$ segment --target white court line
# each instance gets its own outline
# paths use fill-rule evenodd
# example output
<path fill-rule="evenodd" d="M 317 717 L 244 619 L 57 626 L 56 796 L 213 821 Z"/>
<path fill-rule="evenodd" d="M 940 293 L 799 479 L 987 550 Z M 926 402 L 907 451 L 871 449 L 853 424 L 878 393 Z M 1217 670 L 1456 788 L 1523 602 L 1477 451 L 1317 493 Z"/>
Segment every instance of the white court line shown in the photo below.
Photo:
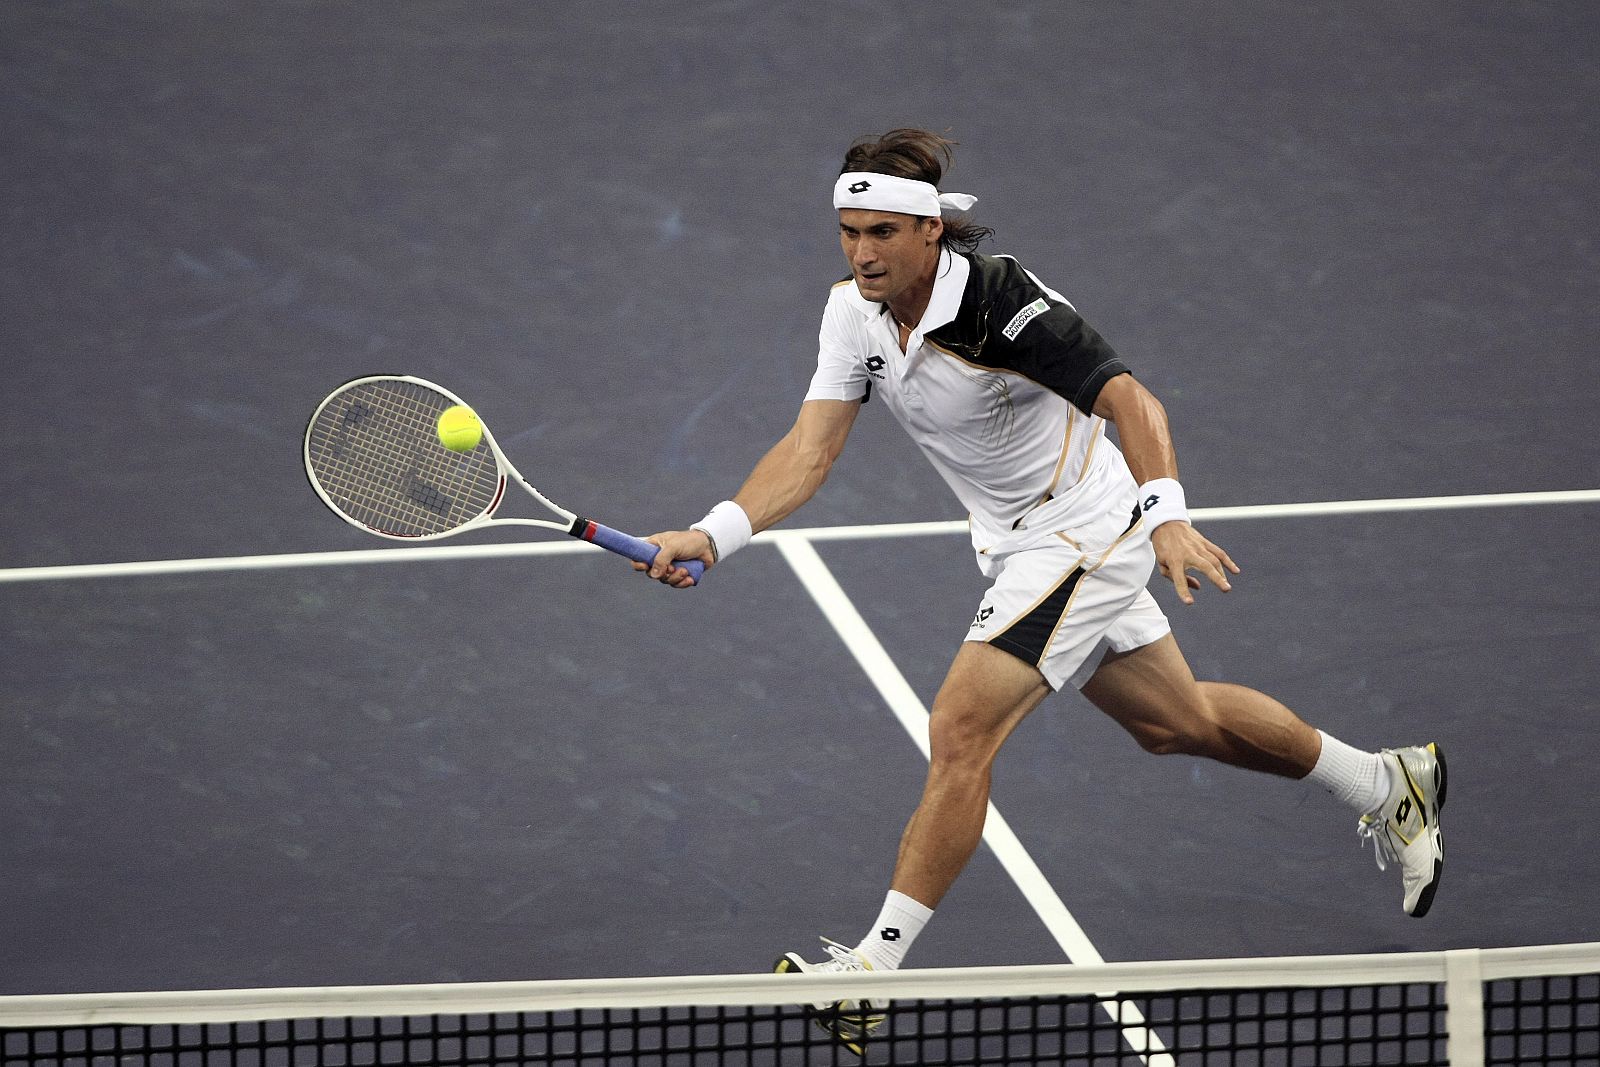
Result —
<path fill-rule="evenodd" d="M 777 532 L 772 539 L 926 760 L 930 755 L 928 712 L 905 678 L 807 538 L 798 532 Z M 993 803 L 989 803 L 982 837 L 1073 964 L 1103 964 L 1103 958 Z M 1175 1067 L 1158 1035 L 1144 1025 L 1145 1019 L 1135 1003 L 1117 1000 L 1117 992 L 1099 992 L 1103 1007 L 1141 1060 L 1156 1067 Z"/>
<path fill-rule="evenodd" d="M 326 566 L 519 557 L 602 550 L 583 542 L 569 540 L 477 545 L 457 545 L 132 562 L 12 568 L 0 569 L 0 584 L 36 581 L 149 576 Z M 1193 509 L 1190 514 L 1198 522 L 1580 503 L 1600 503 L 1600 491 L 1586 490 L 1278 504 Z M 966 533 L 968 526 L 964 520 L 949 521 L 809 528 L 763 532 L 753 542 L 771 544 L 780 536 L 794 535 L 813 541 L 876 539 Z"/>
<path fill-rule="evenodd" d="M 1191 509 L 1191 517 L 1197 522 L 1207 522 L 1443 510 L 1583 503 L 1600 503 L 1600 489 L 1585 490 L 1465 495 L 1415 498 L 1383 498 L 1358 500 L 1235 506 Z M 812 541 L 874 539 L 968 532 L 966 520 L 869 526 L 841 526 L 791 530 L 787 532 L 803 535 Z M 757 535 L 757 541 L 768 535 Z"/>

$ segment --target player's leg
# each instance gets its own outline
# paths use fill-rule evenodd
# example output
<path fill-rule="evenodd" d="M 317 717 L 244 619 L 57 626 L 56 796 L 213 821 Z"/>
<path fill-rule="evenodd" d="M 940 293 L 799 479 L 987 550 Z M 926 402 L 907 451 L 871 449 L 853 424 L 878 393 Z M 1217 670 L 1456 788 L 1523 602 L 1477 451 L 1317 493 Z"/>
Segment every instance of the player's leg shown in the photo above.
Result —
<path fill-rule="evenodd" d="M 829 958 L 816 964 L 790 952 L 776 963 L 780 973 L 895 969 L 933 913 L 933 909 L 976 850 L 986 816 L 992 764 L 1002 744 L 1018 724 L 1050 692 L 1061 687 L 1083 665 L 1103 632 L 1143 587 L 1150 565 L 1131 583 L 1087 582 L 1099 562 L 1130 528 L 1125 514 L 1105 516 L 1092 531 L 1100 547 L 1089 552 L 1076 540 L 1051 537 L 1025 549 L 988 556 L 980 562 L 995 584 L 988 590 L 930 711 L 930 761 L 923 795 L 902 836 L 895 871 L 881 911 L 863 939 L 854 948 L 826 941 Z M 882 1021 L 882 1006 L 852 999 L 814 1005 L 816 1022 L 856 1052 Z"/>
<path fill-rule="evenodd" d="M 1418 918 L 1428 912 L 1442 873 L 1443 856 L 1439 814 L 1445 800 L 1446 764 L 1437 743 L 1368 754 L 1313 728 L 1278 701 L 1255 690 L 1230 683 L 1197 682 L 1171 634 L 1139 647 L 1109 651 L 1081 690 L 1088 699 L 1126 729 L 1148 752 L 1193 754 L 1248 769 L 1315 781 L 1361 815 L 1358 830 L 1374 842 L 1380 868 L 1397 861 L 1402 869 L 1404 911 Z"/>
<path fill-rule="evenodd" d="M 990 645 L 973 642 L 963 643 L 936 698 L 930 716 L 930 764 L 923 795 L 901 838 L 891 889 L 934 909 L 979 845 L 986 814 L 994 759 L 1011 731 L 1052 691 L 1036 667 Z"/>
<path fill-rule="evenodd" d="M 965 643 L 959 650 L 930 712 L 930 763 L 923 796 L 902 834 L 894 875 L 883 908 L 865 938 L 854 949 L 824 939 L 829 958 L 813 965 L 796 953 L 787 953 L 775 964 L 778 973 L 808 973 L 895 969 L 931 916 L 933 910 L 970 859 L 980 841 L 987 810 L 992 764 L 1001 746 L 1020 721 L 1051 691 L 1038 669 L 985 643 Z M 815 1005 L 817 1023 L 860 1055 L 866 1040 L 883 1021 L 882 1008 L 869 1001 L 845 1000 Z"/>
<path fill-rule="evenodd" d="M 1039 537 L 1027 547 L 986 557 L 981 564 L 994 583 L 986 593 L 930 712 L 930 763 L 923 796 L 904 831 L 882 915 L 852 952 L 873 970 L 897 967 L 918 933 L 979 844 L 986 814 L 992 762 L 1014 727 L 1052 691 L 1078 681 L 1102 636 L 1142 594 L 1155 559 L 1145 540 L 1141 552 L 1138 519 L 1118 507 L 1070 532 Z M 803 960 L 790 955 L 794 969 L 804 969 Z M 1166 620 L 1155 611 L 1164 633 Z"/>
<path fill-rule="evenodd" d="M 1322 749 L 1319 733 L 1273 697 L 1239 685 L 1197 681 L 1171 633 L 1153 642 L 1126 652 L 1108 651 L 1098 668 L 1082 688 L 1082 694 L 1125 729 L 1149 752 L 1164 754 L 1180 753 L 1206 757 L 1236 766 L 1298 779 L 1310 774 Z"/>
<path fill-rule="evenodd" d="M 791 952 L 778 962 L 781 970 L 860 968 L 895 969 L 979 843 L 987 810 L 991 766 L 999 749 L 1018 723 L 1085 661 L 1103 631 L 1142 588 L 1149 569 L 1113 603 L 1104 603 L 1103 589 L 1084 590 L 1092 558 L 1074 541 L 1051 537 L 1030 548 L 987 557 L 981 562 L 994 583 L 988 590 L 929 712 L 930 760 L 923 796 L 902 834 L 894 874 L 880 915 L 854 950 L 831 946 L 832 960 L 813 966 Z M 1129 529 L 1126 516 L 1107 515 L 1096 532 L 1107 546 Z"/>

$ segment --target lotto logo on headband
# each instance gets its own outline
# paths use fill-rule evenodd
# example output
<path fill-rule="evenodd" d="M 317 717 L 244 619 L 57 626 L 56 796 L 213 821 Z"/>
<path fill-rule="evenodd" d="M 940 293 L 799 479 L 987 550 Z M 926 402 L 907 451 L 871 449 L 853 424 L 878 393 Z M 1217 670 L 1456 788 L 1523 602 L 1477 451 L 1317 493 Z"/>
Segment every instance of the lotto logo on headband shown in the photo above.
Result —
<path fill-rule="evenodd" d="M 869 171 L 854 171 L 840 174 L 833 186 L 833 205 L 837 210 L 845 208 L 894 212 L 927 217 L 938 217 L 944 209 L 969 210 L 977 199 L 967 194 L 939 192 L 935 185 L 923 181 Z"/>

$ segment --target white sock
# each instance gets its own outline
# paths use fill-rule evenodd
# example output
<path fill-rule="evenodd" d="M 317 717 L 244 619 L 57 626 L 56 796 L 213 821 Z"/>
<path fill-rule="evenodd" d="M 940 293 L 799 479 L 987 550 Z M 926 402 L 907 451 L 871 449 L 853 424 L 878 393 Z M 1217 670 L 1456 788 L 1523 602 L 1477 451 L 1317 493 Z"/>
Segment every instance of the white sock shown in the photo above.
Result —
<path fill-rule="evenodd" d="M 882 910 L 871 930 L 855 949 L 870 963 L 873 970 L 882 971 L 898 969 L 903 958 L 912 943 L 933 915 L 933 911 L 905 894 L 890 890 L 887 894 Z"/>
<path fill-rule="evenodd" d="M 1321 753 L 1308 778 L 1322 785 L 1339 800 L 1362 815 L 1378 808 L 1387 797 L 1391 786 L 1390 773 L 1380 754 L 1358 750 L 1319 730 L 1322 741 Z"/>

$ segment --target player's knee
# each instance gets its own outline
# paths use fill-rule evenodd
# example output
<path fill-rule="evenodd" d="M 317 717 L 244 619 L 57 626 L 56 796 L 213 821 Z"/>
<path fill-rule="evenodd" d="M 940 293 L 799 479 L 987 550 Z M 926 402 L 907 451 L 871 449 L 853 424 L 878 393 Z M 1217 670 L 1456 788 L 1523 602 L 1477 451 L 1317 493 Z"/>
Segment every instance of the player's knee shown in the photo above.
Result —
<path fill-rule="evenodd" d="M 932 773 L 943 775 L 963 775 L 987 773 L 997 747 L 993 734 L 977 717 L 955 713 L 945 713 L 932 716 L 929 726 L 930 760 Z"/>

